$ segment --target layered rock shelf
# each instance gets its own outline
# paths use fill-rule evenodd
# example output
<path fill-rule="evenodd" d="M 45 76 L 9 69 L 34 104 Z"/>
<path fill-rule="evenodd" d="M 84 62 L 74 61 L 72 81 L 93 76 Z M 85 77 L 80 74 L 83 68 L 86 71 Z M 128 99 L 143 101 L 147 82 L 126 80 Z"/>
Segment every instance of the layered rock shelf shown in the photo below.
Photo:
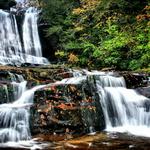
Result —
<path fill-rule="evenodd" d="M 0 87 L 1 93 L 0 95 L 1 99 L 0 104 L 14 101 L 13 89 L 14 89 L 11 83 L 12 75 L 15 76 L 22 75 L 27 82 L 27 88 L 29 89 L 39 84 L 48 85 L 44 88 L 40 89 L 35 92 L 34 97 L 34 103 L 31 107 L 30 123 L 32 135 L 36 137 L 38 136 L 47 135 L 51 140 L 50 135 L 53 137 L 59 134 L 59 140 L 65 139 L 69 139 L 76 136 L 91 132 L 103 130 L 105 126 L 104 116 L 102 110 L 99 97 L 96 91 L 95 81 L 96 77 L 95 75 L 89 75 L 81 78 L 79 83 L 75 78 L 76 82 L 67 82 L 74 76 L 74 72 L 71 69 L 64 66 L 52 65 L 47 66 L 39 67 L 22 67 L 0 66 Z M 138 90 L 142 94 L 148 97 L 149 92 L 148 85 L 148 79 L 147 81 L 148 74 L 137 74 L 130 72 L 118 72 L 113 74 L 123 75 L 127 82 L 127 87 L 134 88 Z M 85 70 L 80 70 L 80 74 L 85 74 Z"/>

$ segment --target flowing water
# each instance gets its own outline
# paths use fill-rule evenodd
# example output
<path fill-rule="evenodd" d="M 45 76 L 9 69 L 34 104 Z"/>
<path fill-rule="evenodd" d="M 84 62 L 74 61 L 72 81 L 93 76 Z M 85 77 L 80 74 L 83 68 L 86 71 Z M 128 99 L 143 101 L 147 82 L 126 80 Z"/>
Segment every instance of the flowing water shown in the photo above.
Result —
<path fill-rule="evenodd" d="M 95 78 L 96 83 L 97 91 L 92 91 L 98 93 L 100 98 L 100 102 L 102 107 L 105 118 L 106 127 L 106 131 L 125 132 L 127 132 L 135 135 L 142 136 L 150 137 L 150 100 L 146 97 L 141 95 L 134 90 L 132 89 L 128 89 L 127 90 L 125 81 L 123 77 L 116 75 L 110 72 L 110 73 L 101 72 L 97 71 L 90 72 L 86 70 L 83 70 L 83 72 L 79 71 L 75 71 L 71 70 L 74 76 L 73 78 L 65 79 L 57 83 L 62 84 L 79 84 L 86 80 L 88 75 L 89 76 L 94 76 Z"/>
<path fill-rule="evenodd" d="M 100 100 L 105 118 L 106 126 L 106 133 L 103 133 L 102 140 L 100 134 L 93 135 L 89 135 L 91 141 L 83 141 L 88 139 L 85 137 L 80 139 L 87 144 L 92 148 L 91 143 L 95 143 L 95 147 L 99 149 L 99 146 L 105 145 L 106 141 L 109 143 L 106 149 L 110 149 L 109 144 L 113 145 L 117 141 L 123 143 L 124 138 L 132 138 L 133 142 L 137 144 L 133 137 L 125 134 L 121 135 L 121 133 L 118 137 L 116 132 L 127 132 L 136 135 L 142 136 L 149 137 L 150 125 L 150 118 L 149 99 L 137 93 L 131 89 L 127 89 L 125 83 L 124 78 L 119 76 L 114 75 L 95 71 L 96 72 L 89 72 L 84 70 L 84 72 L 79 72 L 75 74 L 75 77 L 62 80 L 53 84 L 78 84 L 86 81 L 87 77 L 91 75 L 95 77 L 95 84 L 97 88 L 97 93 L 99 94 Z M 33 103 L 34 92 L 39 89 L 45 87 L 45 85 L 36 86 L 31 89 L 27 90 L 26 87 L 26 82 L 21 75 L 9 73 L 13 87 L 14 95 L 14 101 L 11 103 L 5 103 L 0 105 L 0 127 L 1 125 L 0 133 L 0 137 L 1 147 L 17 147 L 29 149 L 44 149 L 44 147 L 51 149 L 49 145 L 53 143 L 40 143 L 36 141 L 32 140 L 32 137 L 30 133 L 29 123 L 30 109 Z M 61 143 L 53 144 L 52 148 L 56 148 L 58 145 L 63 149 L 77 148 L 82 149 L 87 148 L 86 146 L 81 144 L 68 141 L 68 143 Z M 133 144 L 129 140 L 128 142 L 129 146 Z M 111 135 L 117 136 L 117 138 L 115 138 Z M 112 132 L 112 134 L 106 134 L 108 133 Z M 103 142 L 103 144 L 97 144 Z M 7 91 L 7 88 L 4 89 Z M 143 142 L 143 139 L 140 140 Z"/>
<path fill-rule="evenodd" d="M 22 61 L 22 57 L 19 55 L 22 54 L 22 49 L 19 35 L 16 21 L 15 16 L 10 14 L 11 13 L 6 12 L 2 10 L 0 10 L 0 63 L 5 65 L 6 64 L 18 63 L 18 62 Z"/>
<path fill-rule="evenodd" d="M 124 79 L 121 77 L 115 77 L 106 75 L 104 76 L 99 76 L 96 82 L 97 87 L 100 98 L 100 102 L 102 106 L 106 124 L 106 131 L 127 132 L 131 133 L 135 135 L 144 136 L 150 137 L 149 133 L 150 131 L 150 108 L 149 110 L 150 101 L 149 99 L 137 93 L 135 90 L 126 88 Z"/>
<path fill-rule="evenodd" d="M 127 89 L 125 82 L 123 77 L 109 73 L 95 71 L 91 72 L 85 70 L 81 71 L 72 71 L 75 77 L 67 79 L 60 81 L 55 84 L 78 84 L 87 79 L 87 76 L 95 76 L 95 82 L 97 91 L 92 91 L 98 93 L 100 99 L 100 103 L 102 107 L 105 119 L 107 132 L 125 132 L 140 136 L 150 137 L 150 100 L 147 98 L 139 94 L 132 89 Z M 32 140 L 29 124 L 30 108 L 33 103 L 34 92 L 39 89 L 44 87 L 44 85 L 37 86 L 33 88 L 28 90 L 26 87 L 27 81 L 24 80 L 23 76 L 15 74 L 9 73 L 13 90 L 13 95 L 10 97 L 7 85 L 2 85 L 4 91 L 6 95 L 6 102 L 0 105 L 0 146 L 2 147 L 9 146 L 13 147 L 13 145 L 19 147 L 24 148 L 32 147 L 32 149 L 42 149 L 46 145 L 36 145 L 36 141 Z M 48 64 L 47 59 L 42 57 L 42 53 L 40 41 L 38 33 L 38 28 L 37 24 L 39 11 L 35 8 L 31 7 L 26 10 L 22 27 L 22 35 L 23 43 L 21 43 L 16 20 L 15 15 L 12 14 L 6 11 L 0 10 L 0 64 L 6 65 L 7 64 L 12 64 L 19 65 L 23 63 L 40 64 Z M 104 144 L 99 146 L 109 146 L 109 142 L 108 145 L 104 140 Z M 91 143 L 86 142 L 89 149 Z M 129 145 L 127 149 L 133 147 Z M 66 148 L 69 148 L 69 144 Z M 78 148 L 74 146 L 73 148 Z"/>
<path fill-rule="evenodd" d="M 14 100 L 11 104 L 8 100 L 8 103 L 1 104 L 0 107 L 0 146 L 3 147 L 7 147 L 10 145 L 11 147 L 15 146 L 19 147 L 19 143 L 21 147 L 25 147 L 25 145 L 27 146 L 34 147 L 36 146 L 35 142 L 32 140 L 31 139 L 31 135 L 29 125 L 30 107 L 32 106 L 33 102 L 33 100 L 34 92 L 39 89 L 44 87 L 44 85 L 37 86 L 31 89 L 27 90 L 26 87 L 27 81 L 25 81 L 21 75 L 20 75 L 9 73 L 11 78 L 11 83 L 13 86 L 14 96 Z"/>
<path fill-rule="evenodd" d="M 95 71 L 91 72 L 84 70 L 82 71 L 84 72 L 78 71 L 70 71 L 73 72 L 74 76 L 73 78 L 65 79 L 57 83 L 62 84 L 79 84 L 86 80 L 88 75 L 89 76 L 94 76 L 95 78 L 96 83 L 97 91 L 92 91 L 98 93 L 100 98 L 100 102 L 102 107 L 105 118 L 106 127 L 106 131 L 117 132 L 126 132 L 130 133 L 134 135 L 149 137 L 150 137 L 150 100 L 146 97 L 141 95 L 134 90 L 132 89 L 128 89 L 127 90 L 125 81 L 123 77 L 116 75 L 112 73 L 108 73 Z"/>
<path fill-rule="evenodd" d="M 29 114 L 26 110 L 27 109 L 17 108 L 17 105 L 14 104 L 14 102 L 10 103 L 5 103 L 0 105 L 0 128 L 1 126 L 0 133 L 0 139 L 1 143 L 4 143 L 10 141 L 17 141 L 21 139 L 26 139 L 26 140 L 30 137 L 29 132 L 28 118 Z M 26 88 L 26 81 L 24 81 L 22 76 L 21 75 L 17 75 L 18 79 L 16 77 L 14 74 L 9 73 L 12 81 L 11 84 L 13 85 L 14 97 L 15 98 L 16 98 L 20 97 L 25 90 Z M 18 80 L 21 80 L 19 84 L 17 81 Z M 14 100 L 15 102 L 15 99 Z"/>
<path fill-rule="evenodd" d="M 15 15 L 12 14 L 8 12 L 1 10 L 0 11 L 0 64 L 5 65 L 7 64 L 18 65 L 25 63 L 38 64 L 48 64 L 48 60 L 42 56 L 41 46 L 39 37 L 38 32 L 37 22 L 38 20 L 38 15 L 39 11 L 35 8 L 31 7 L 26 10 L 26 11 L 22 28 L 23 34 L 22 32 L 23 43 L 21 43 L 20 37 L 16 20 Z"/>
<path fill-rule="evenodd" d="M 25 53 L 26 57 L 25 55 L 25 61 L 30 63 L 41 64 L 46 64 L 48 63 L 47 58 L 46 60 L 43 56 L 42 58 L 42 53 L 40 41 L 38 33 L 38 25 L 37 27 L 38 16 L 39 10 L 37 8 L 31 7 L 26 10 L 25 17 L 23 25 L 23 41 Z"/>

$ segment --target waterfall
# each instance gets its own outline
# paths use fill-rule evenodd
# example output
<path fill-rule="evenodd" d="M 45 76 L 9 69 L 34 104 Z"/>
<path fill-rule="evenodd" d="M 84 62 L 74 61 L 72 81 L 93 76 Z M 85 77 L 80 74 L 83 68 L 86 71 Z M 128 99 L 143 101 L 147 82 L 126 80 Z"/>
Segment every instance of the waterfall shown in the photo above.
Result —
<path fill-rule="evenodd" d="M 29 139 L 30 135 L 29 128 L 28 122 L 29 123 L 28 117 L 29 119 L 29 114 L 27 110 L 25 108 L 17 107 L 14 103 L 5 103 L 0 105 L 0 142 L 2 143 L 10 141 L 16 141 L 21 140 L 19 139 L 25 140 Z M 26 88 L 26 81 L 24 81 L 22 76 L 21 75 L 17 75 L 18 79 L 16 78 L 15 74 L 9 73 L 13 87 L 14 94 L 14 98 L 16 98 L 20 97 L 25 90 Z M 21 80 L 19 84 L 17 81 L 17 80 Z"/>
<path fill-rule="evenodd" d="M 25 60 L 28 62 L 34 62 L 36 64 L 41 64 L 48 63 L 47 59 L 46 59 L 42 57 L 42 53 L 40 41 L 38 33 L 38 29 L 37 24 L 39 10 L 36 9 L 38 8 L 31 7 L 26 10 L 25 17 L 23 25 L 23 38 L 24 48 L 26 56 Z"/>
<path fill-rule="evenodd" d="M 5 65 L 6 64 L 18 63 L 18 62 L 22 61 L 22 58 L 18 55 L 23 52 L 20 51 L 22 51 L 21 44 L 20 40 L 17 26 L 15 16 L 10 14 L 7 12 L 0 10 L 0 63 Z"/>
<path fill-rule="evenodd" d="M 9 64 L 14 65 L 20 65 L 24 63 L 39 64 L 47 64 L 49 63 L 47 59 L 43 57 L 42 58 L 42 53 L 40 41 L 38 33 L 37 21 L 38 19 L 38 10 L 35 8 L 31 7 L 26 10 L 26 11 L 22 28 L 23 33 L 22 34 L 23 43 L 21 43 L 20 37 L 16 20 L 15 15 L 12 14 L 8 12 L 1 10 L 0 11 L 0 64 L 5 65 Z"/>
<path fill-rule="evenodd" d="M 22 93 L 26 91 L 26 87 L 27 81 L 25 81 L 22 75 L 14 74 L 9 72 L 10 77 L 12 86 L 13 86 L 13 92 L 14 100 L 18 99 L 22 94 Z"/>
<path fill-rule="evenodd" d="M 33 96 L 35 91 L 40 88 L 44 87 L 43 85 L 37 86 L 29 90 L 26 90 L 26 82 L 21 75 L 15 75 L 11 73 L 9 73 L 11 76 L 12 84 L 14 85 L 13 89 L 15 93 L 16 91 L 14 98 L 18 98 L 13 100 L 15 101 L 11 103 L 5 103 L 0 105 L 0 142 L 3 143 L 10 142 L 10 141 L 14 142 L 31 139 L 31 137 L 29 125 L 29 118 L 30 112 L 29 114 L 30 107 L 33 103 Z M 19 80 L 21 82 L 16 82 Z"/>
<path fill-rule="evenodd" d="M 108 76 L 104 75 L 106 76 L 99 76 L 96 80 L 96 84 L 100 98 L 100 102 L 102 106 L 106 124 L 106 130 L 109 131 L 124 132 L 128 132 L 136 135 L 145 136 L 150 136 L 149 134 L 150 130 L 150 109 L 149 104 L 150 106 L 150 100 L 147 98 L 139 94 L 135 91 L 132 89 L 128 89 L 126 88 L 124 79 L 121 77 L 116 77 Z"/>

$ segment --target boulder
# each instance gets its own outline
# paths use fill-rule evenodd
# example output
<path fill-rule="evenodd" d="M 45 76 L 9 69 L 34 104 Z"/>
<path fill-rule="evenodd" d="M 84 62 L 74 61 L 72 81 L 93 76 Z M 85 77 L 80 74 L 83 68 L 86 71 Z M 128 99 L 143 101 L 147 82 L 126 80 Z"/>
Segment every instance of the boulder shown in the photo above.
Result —
<path fill-rule="evenodd" d="M 120 72 L 120 76 L 121 74 L 125 79 L 127 88 L 130 88 L 134 89 L 140 87 L 144 87 L 148 86 L 148 81 L 149 83 L 148 78 L 148 74 L 140 73 L 126 72 Z"/>
<path fill-rule="evenodd" d="M 105 128 L 105 124 L 104 117 L 100 103 L 99 98 L 99 97 L 94 91 L 95 86 L 94 83 L 94 79 L 92 78 L 88 78 L 85 80 L 81 81 L 81 83 L 73 84 L 69 83 L 65 84 L 59 83 L 50 85 L 45 88 L 42 89 L 35 92 L 34 101 L 34 105 L 31 110 L 31 130 L 33 135 L 40 134 L 55 134 L 53 133 L 60 134 L 66 134 L 66 132 L 68 132 L 73 136 L 77 134 L 80 134 L 92 132 L 101 130 Z"/>

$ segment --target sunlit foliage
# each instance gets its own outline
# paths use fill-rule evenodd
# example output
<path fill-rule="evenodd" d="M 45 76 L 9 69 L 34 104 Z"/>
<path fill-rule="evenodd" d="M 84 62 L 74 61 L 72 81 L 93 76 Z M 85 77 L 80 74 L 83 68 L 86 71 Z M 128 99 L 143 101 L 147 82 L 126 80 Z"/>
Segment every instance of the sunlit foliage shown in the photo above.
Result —
<path fill-rule="evenodd" d="M 66 61 L 74 62 L 74 59 L 76 63 L 71 63 L 84 67 L 95 67 L 100 68 L 107 67 L 111 67 L 124 70 L 133 70 L 143 68 L 150 68 L 150 6 L 147 0 L 139 1 L 141 0 L 131 0 L 133 1 L 125 0 L 61 0 L 39 0 L 42 2 L 43 14 L 43 18 L 49 23 L 49 28 L 46 33 L 53 38 L 59 38 L 58 42 L 56 46 L 59 50 L 64 52 Z"/>

